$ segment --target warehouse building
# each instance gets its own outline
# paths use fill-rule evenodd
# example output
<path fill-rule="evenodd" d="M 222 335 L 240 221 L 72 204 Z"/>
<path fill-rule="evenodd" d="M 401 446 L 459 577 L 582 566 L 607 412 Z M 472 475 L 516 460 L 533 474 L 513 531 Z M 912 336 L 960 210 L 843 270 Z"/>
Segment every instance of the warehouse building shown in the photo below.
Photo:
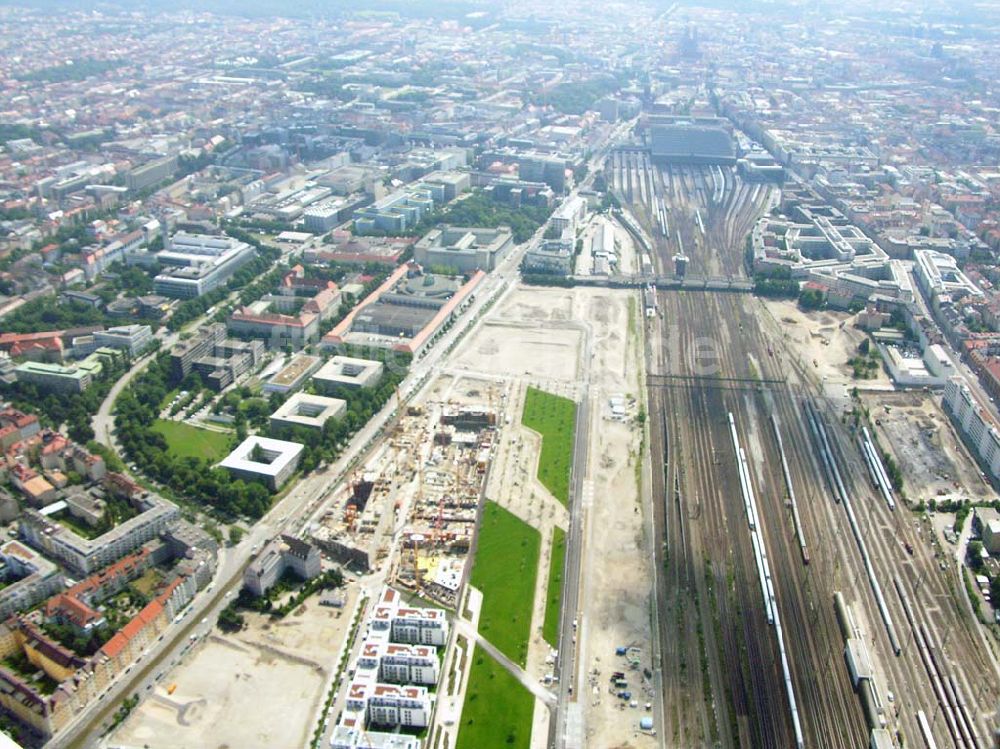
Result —
<path fill-rule="evenodd" d="M 326 349 L 337 349 L 345 344 L 371 345 L 396 350 L 410 355 L 417 354 L 430 344 L 445 325 L 463 311 L 481 282 L 486 276 L 485 271 L 475 271 L 465 283 L 449 277 L 425 273 L 419 264 L 412 262 L 399 268 L 377 289 L 358 305 L 331 331 L 321 341 Z"/>

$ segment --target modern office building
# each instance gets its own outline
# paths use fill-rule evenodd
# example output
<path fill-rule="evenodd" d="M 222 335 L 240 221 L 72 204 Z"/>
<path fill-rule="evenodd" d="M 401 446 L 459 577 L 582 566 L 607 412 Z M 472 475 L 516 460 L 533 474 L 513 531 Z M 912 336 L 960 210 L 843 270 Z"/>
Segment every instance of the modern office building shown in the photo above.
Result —
<path fill-rule="evenodd" d="M 181 380 L 193 371 L 199 371 L 206 385 L 219 392 L 245 374 L 254 370 L 261 364 L 265 352 L 264 344 L 258 340 L 245 341 L 226 338 L 226 327 L 220 322 L 201 328 L 196 338 L 178 343 L 171 351 L 171 365 L 173 377 Z"/>
<path fill-rule="evenodd" d="M 953 299 L 968 297 L 981 300 L 985 293 L 975 285 L 958 266 L 957 260 L 952 256 L 932 250 L 914 250 L 914 273 L 919 285 L 929 299 L 936 301 L 945 297 Z"/>
<path fill-rule="evenodd" d="M 477 270 L 492 271 L 513 244 L 512 234 L 509 227 L 486 228 L 462 227 L 443 225 L 430 231 L 414 245 L 414 260 L 426 267 L 439 266 L 452 269 L 460 273 Z"/>
<path fill-rule="evenodd" d="M 434 209 L 434 201 L 432 191 L 424 186 L 411 186 L 397 191 L 384 198 L 356 211 L 354 215 L 354 230 L 356 234 L 363 235 L 380 231 L 389 232 L 403 232 L 413 227 Z"/>
<path fill-rule="evenodd" d="M 586 214 L 587 204 L 586 199 L 580 196 L 575 196 L 566 200 L 556 208 L 551 217 L 550 222 L 551 227 L 560 234 L 564 234 L 568 230 L 575 229 L 578 223 L 583 219 Z"/>
<path fill-rule="evenodd" d="M 177 169 L 178 162 L 176 156 L 166 156 L 146 163 L 129 171 L 126 175 L 126 185 L 130 191 L 139 191 L 160 183 L 172 177 Z"/>
<path fill-rule="evenodd" d="M 325 392 L 330 392 L 340 388 L 357 389 L 371 387 L 377 384 L 381 378 L 384 370 L 384 364 L 379 361 L 355 358 L 344 356 L 334 356 L 314 374 L 312 378 L 318 390 Z"/>
<path fill-rule="evenodd" d="M 296 470 L 304 448 L 302 444 L 256 436 L 251 436 L 246 439 L 218 465 L 229 470 L 236 478 L 263 481 L 271 490 L 277 490 Z"/>
<path fill-rule="evenodd" d="M 272 431 L 277 429 L 286 428 L 301 427 L 322 432 L 325 425 L 329 420 L 341 417 L 346 409 L 346 401 L 334 398 L 304 393 L 295 393 L 270 416 L 270 427 Z"/>
<path fill-rule="evenodd" d="M 95 342 L 98 347 L 105 346 L 127 351 L 130 357 L 136 357 L 148 348 L 153 342 L 152 329 L 147 325 L 130 325 L 113 327 L 103 331 L 98 331 L 94 333 Z"/>
<path fill-rule="evenodd" d="M 157 260 L 165 269 L 154 278 L 154 289 L 157 294 L 183 299 L 198 297 L 225 284 L 236 271 L 256 256 L 256 250 L 249 244 L 226 236 L 198 235 L 179 232 L 167 241 L 165 249 L 156 255 Z"/>
<path fill-rule="evenodd" d="M 566 186 L 566 178 L 567 162 L 565 158 L 540 154 L 522 154 L 517 159 L 519 180 L 527 182 L 538 182 L 547 184 L 558 194 L 564 193 Z"/>

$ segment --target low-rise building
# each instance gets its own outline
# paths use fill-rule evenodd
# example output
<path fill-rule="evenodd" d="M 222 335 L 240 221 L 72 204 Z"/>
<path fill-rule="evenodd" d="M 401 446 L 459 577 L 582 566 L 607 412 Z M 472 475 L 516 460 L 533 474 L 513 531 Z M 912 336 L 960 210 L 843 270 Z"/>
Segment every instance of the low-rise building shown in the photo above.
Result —
<path fill-rule="evenodd" d="M 522 261 L 522 267 L 525 272 L 561 275 L 568 275 L 573 272 L 574 254 L 574 246 L 571 234 L 563 238 L 551 239 L 543 239 L 527 250 Z"/>
<path fill-rule="evenodd" d="M 277 490 L 296 470 L 304 448 L 302 444 L 256 436 L 251 436 L 245 440 L 218 465 L 228 470 L 237 478 L 263 481 L 271 490 Z"/>
<path fill-rule="evenodd" d="M 336 314 L 340 309 L 341 293 L 336 284 L 329 281 L 306 279 L 303 266 L 297 265 L 286 274 L 275 293 L 265 295 L 261 300 L 237 310 L 227 320 L 228 329 L 238 335 L 265 339 L 273 349 L 288 345 L 301 346 L 318 339 L 321 323 Z"/>
<path fill-rule="evenodd" d="M 69 366 L 32 361 L 23 362 L 14 369 L 18 382 L 26 382 L 36 384 L 41 390 L 57 393 L 80 393 L 87 389 L 92 383 L 94 379 L 102 370 L 103 366 L 98 360 L 89 358 L 82 362 Z"/>
<path fill-rule="evenodd" d="M 346 409 L 346 401 L 328 397 L 303 393 L 296 393 L 277 409 L 270 417 L 270 426 L 272 430 L 284 428 L 302 427 L 322 432 L 324 426 L 329 420 L 339 418 Z"/>
<path fill-rule="evenodd" d="M 378 361 L 355 358 L 344 356 L 334 356 L 315 373 L 312 378 L 317 388 L 324 392 L 330 392 L 339 388 L 357 389 L 371 387 L 377 384 L 381 378 L 384 370 L 384 364 Z"/>
<path fill-rule="evenodd" d="M 113 327 L 103 331 L 94 332 L 94 339 L 97 347 L 105 346 L 127 351 L 130 357 L 135 357 L 144 352 L 153 342 L 153 335 L 149 325 L 130 325 Z"/>
<path fill-rule="evenodd" d="M 307 379 L 322 366 L 322 358 L 301 353 L 295 356 L 287 365 L 271 377 L 263 386 L 263 391 L 267 393 L 278 393 L 283 394 L 296 391 L 303 386 Z"/>

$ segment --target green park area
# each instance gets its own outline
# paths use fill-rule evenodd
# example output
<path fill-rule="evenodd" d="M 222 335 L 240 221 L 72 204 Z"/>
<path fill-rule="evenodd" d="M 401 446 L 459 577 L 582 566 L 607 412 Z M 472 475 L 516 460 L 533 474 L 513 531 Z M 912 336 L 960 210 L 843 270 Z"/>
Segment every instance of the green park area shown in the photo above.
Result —
<path fill-rule="evenodd" d="M 488 654 L 478 647 L 473 652 L 473 661 L 455 749 L 527 749 L 530 745 L 534 705 L 534 699 L 530 692 Z"/>
<path fill-rule="evenodd" d="M 558 647 L 559 625 L 562 602 L 563 581 L 565 561 L 565 542 L 566 534 L 564 530 L 558 527 L 554 527 L 552 548 L 546 597 L 546 604 L 543 628 L 543 637 L 553 648 Z"/>
<path fill-rule="evenodd" d="M 542 438 L 541 454 L 538 469 L 538 479 L 562 504 L 568 504 L 570 472 L 572 460 L 576 411 L 576 404 L 568 398 L 557 396 L 529 386 L 526 395 L 522 419 L 524 426 L 537 432 Z"/>
<path fill-rule="evenodd" d="M 471 578 L 472 585 L 483 593 L 483 601 L 479 624 L 479 632 L 510 659 L 523 666 L 526 662 L 540 548 L 540 532 L 491 500 L 484 507 Z"/>
<path fill-rule="evenodd" d="M 167 443 L 169 452 L 178 458 L 190 457 L 201 458 L 214 462 L 220 460 L 226 456 L 230 450 L 231 435 L 227 433 L 212 431 L 188 425 L 180 422 L 158 419 L 153 426 L 154 431 L 163 436 Z"/>

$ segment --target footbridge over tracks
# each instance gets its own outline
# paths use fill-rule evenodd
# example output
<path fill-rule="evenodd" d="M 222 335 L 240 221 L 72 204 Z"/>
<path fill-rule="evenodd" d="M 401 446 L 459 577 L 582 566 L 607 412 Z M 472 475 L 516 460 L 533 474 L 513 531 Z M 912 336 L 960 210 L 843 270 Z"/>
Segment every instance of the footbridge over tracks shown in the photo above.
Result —
<path fill-rule="evenodd" d="M 753 289 L 753 281 L 744 278 L 726 277 L 706 277 L 688 276 L 681 278 L 670 276 L 643 274 L 628 275 L 572 276 L 570 278 L 574 286 L 592 286 L 608 288 L 644 288 L 652 286 L 660 290 L 725 291 L 723 292 L 750 293 Z"/>
<path fill-rule="evenodd" d="M 729 390 L 736 390 L 755 389 L 765 386 L 782 386 L 788 384 L 784 378 L 742 377 L 733 377 L 714 375 L 673 374 L 648 374 L 646 380 L 647 388 L 711 388 Z"/>

